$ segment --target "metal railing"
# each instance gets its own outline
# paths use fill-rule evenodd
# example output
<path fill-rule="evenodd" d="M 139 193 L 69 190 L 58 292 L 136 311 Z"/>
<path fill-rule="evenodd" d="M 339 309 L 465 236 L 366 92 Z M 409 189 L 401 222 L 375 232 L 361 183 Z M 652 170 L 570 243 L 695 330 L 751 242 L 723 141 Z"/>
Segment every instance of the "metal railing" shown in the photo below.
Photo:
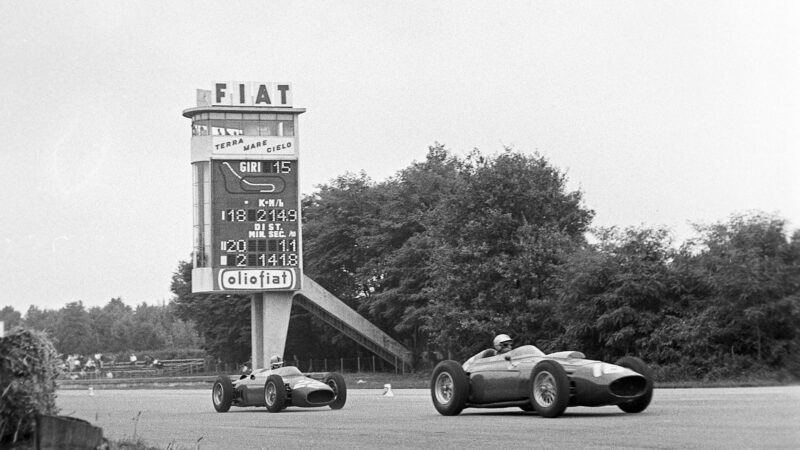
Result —
<path fill-rule="evenodd" d="M 104 364 L 100 370 L 62 372 L 60 379 L 67 380 L 122 379 L 162 378 L 211 375 L 220 374 L 238 374 L 243 372 L 244 364 L 218 363 L 203 359 L 160 360 L 157 364 L 146 364 L 142 362 L 130 363 L 112 363 Z M 397 365 L 391 364 L 379 357 L 373 355 L 364 357 L 346 358 L 341 357 L 321 358 L 310 358 L 286 361 L 286 366 L 296 366 L 303 372 L 376 373 L 401 373 L 402 364 L 398 361 Z"/>
<path fill-rule="evenodd" d="M 150 363 L 139 361 L 131 363 L 104 363 L 101 367 L 88 368 L 62 372 L 60 379 L 87 379 L 110 378 L 137 378 L 183 376 L 201 375 L 207 373 L 207 364 L 205 359 L 192 359 L 160 360 Z"/>

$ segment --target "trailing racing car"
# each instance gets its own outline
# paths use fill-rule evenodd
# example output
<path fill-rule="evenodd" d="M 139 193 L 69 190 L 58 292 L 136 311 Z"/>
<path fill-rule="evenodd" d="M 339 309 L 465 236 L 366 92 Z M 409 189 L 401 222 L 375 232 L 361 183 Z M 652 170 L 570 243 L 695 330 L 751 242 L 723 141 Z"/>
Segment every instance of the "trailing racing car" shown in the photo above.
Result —
<path fill-rule="evenodd" d="M 332 409 L 340 409 L 345 405 L 347 394 L 346 384 L 342 375 L 335 372 L 319 374 L 302 374 L 297 367 L 289 366 L 270 369 L 258 369 L 240 377 L 218 376 L 212 388 L 212 402 L 217 412 L 227 412 L 231 406 L 246 407 L 266 407 L 269 412 L 279 412 L 289 406 L 304 407 L 319 407 L 328 406 Z"/>
<path fill-rule="evenodd" d="M 525 345 L 504 354 L 498 354 L 492 349 L 485 350 L 475 355 L 463 364 L 450 360 L 440 362 L 433 371 L 430 385 L 432 401 L 437 411 L 443 415 L 457 415 L 465 408 L 496 408 L 517 406 L 526 411 L 535 411 L 541 416 L 550 418 L 560 416 L 568 406 L 593 406 L 616 405 L 625 412 L 636 413 L 644 411 L 650 403 L 653 393 L 653 379 L 651 370 L 641 359 L 629 356 L 621 358 L 614 364 L 586 359 L 584 353 L 573 351 L 545 354 L 534 345 Z"/>

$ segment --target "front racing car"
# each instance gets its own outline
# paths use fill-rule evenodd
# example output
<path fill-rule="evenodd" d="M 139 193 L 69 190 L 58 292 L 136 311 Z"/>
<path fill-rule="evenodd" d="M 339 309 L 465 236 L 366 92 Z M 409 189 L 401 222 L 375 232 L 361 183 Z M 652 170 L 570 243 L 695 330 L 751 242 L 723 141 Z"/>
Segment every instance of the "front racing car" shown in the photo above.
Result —
<path fill-rule="evenodd" d="M 543 417 L 558 417 L 570 406 L 593 406 L 616 405 L 625 412 L 634 413 L 645 411 L 652 398 L 653 386 L 652 373 L 644 362 L 634 357 L 625 357 L 612 364 L 586 359 L 581 352 L 562 352 L 545 354 L 534 346 L 526 345 L 501 355 L 495 354 L 493 350 L 484 351 L 474 356 L 462 365 L 454 361 L 441 361 L 434 370 L 431 381 L 431 396 L 435 407 L 442 415 L 457 415 L 466 407 L 493 408 L 516 406 L 528 411 L 535 411 Z"/>

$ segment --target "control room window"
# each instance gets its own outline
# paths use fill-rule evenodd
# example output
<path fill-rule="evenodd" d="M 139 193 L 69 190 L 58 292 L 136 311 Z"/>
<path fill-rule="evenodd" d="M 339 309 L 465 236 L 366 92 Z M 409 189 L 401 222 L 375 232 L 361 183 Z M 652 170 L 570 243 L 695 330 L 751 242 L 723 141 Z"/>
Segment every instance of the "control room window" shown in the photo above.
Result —
<path fill-rule="evenodd" d="M 260 124 L 258 114 L 243 114 L 241 121 L 241 126 L 244 135 L 249 136 L 260 136 Z"/>
<path fill-rule="evenodd" d="M 200 136 L 209 135 L 209 128 L 208 113 L 196 114 L 192 119 L 192 136 Z"/>
<path fill-rule="evenodd" d="M 236 136 L 240 135 L 255 136 L 280 136 L 291 137 L 295 135 L 294 122 L 294 116 L 290 114 L 270 114 L 220 113 L 207 113 L 199 114 L 193 118 L 192 129 L 192 135 L 199 136 L 205 135 L 226 136 Z"/>
<path fill-rule="evenodd" d="M 207 135 L 209 134 L 208 129 L 208 125 L 201 122 L 196 122 L 192 124 L 192 135 L 195 136 L 202 136 Z"/>
<path fill-rule="evenodd" d="M 259 136 L 278 136 L 278 130 L 277 121 L 270 120 L 266 121 L 259 122 Z"/>
<path fill-rule="evenodd" d="M 244 135 L 244 122 L 242 113 L 224 113 L 223 120 L 217 127 L 217 131 L 212 134 L 231 136 Z"/>
<path fill-rule="evenodd" d="M 289 120 L 290 121 L 279 121 L 279 136 L 294 136 L 294 126 L 293 121 Z"/>
<path fill-rule="evenodd" d="M 294 136 L 294 119 L 293 115 L 289 114 L 278 114 L 277 117 L 279 124 L 279 136 Z"/>

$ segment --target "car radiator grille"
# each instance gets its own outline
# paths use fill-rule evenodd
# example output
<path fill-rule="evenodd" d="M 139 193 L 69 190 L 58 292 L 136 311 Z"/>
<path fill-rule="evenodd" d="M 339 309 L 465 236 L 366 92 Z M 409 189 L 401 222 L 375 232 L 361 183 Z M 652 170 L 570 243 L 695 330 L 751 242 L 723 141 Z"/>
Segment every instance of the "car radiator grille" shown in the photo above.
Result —
<path fill-rule="evenodd" d="M 640 395 L 644 392 L 647 386 L 647 382 L 643 377 L 637 376 L 628 376 L 615 380 L 610 384 L 609 388 L 612 393 L 620 397 L 632 397 Z"/>

